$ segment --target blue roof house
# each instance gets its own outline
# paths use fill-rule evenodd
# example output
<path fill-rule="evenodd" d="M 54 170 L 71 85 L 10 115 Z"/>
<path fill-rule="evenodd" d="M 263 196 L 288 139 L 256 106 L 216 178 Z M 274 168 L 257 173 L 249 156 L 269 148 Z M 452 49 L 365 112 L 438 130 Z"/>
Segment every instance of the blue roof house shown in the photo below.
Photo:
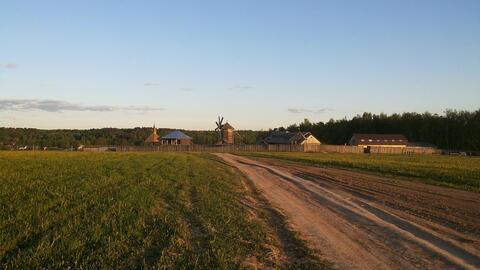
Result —
<path fill-rule="evenodd" d="M 189 145 L 193 144 L 193 138 L 189 136 L 180 131 L 176 130 L 178 131 L 173 131 L 164 136 L 161 137 L 161 144 L 164 145 Z"/>

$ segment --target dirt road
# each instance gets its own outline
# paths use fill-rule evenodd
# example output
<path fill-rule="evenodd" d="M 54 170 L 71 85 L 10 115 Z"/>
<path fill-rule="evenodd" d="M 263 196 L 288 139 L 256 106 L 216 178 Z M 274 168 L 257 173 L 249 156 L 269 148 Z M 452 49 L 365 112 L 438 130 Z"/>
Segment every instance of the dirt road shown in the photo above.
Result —
<path fill-rule="evenodd" d="M 344 170 L 280 164 L 273 161 L 259 161 L 229 154 L 219 154 L 227 163 L 237 168 L 249 178 L 273 207 L 277 209 L 285 215 L 293 228 L 314 248 L 318 250 L 321 257 L 331 262 L 336 269 L 480 269 L 480 194 L 376 176 Z"/>

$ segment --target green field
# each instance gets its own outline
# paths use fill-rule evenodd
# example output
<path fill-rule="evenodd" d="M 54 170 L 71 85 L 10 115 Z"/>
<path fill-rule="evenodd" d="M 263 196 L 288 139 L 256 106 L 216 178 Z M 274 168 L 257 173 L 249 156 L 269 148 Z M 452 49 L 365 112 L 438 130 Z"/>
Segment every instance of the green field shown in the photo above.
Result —
<path fill-rule="evenodd" d="M 304 153 L 282 152 L 270 153 L 261 152 L 257 153 L 248 153 L 244 155 L 255 157 L 272 158 L 318 166 L 325 166 L 352 169 L 357 169 L 377 173 L 398 176 L 414 177 L 418 180 L 432 184 L 440 185 L 469 190 L 480 191 L 480 158 L 452 156 L 424 155 L 389 155 L 379 154 L 375 155 L 357 154 L 317 153 Z"/>
<path fill-rule="evenodd" d="M 286 224 L 282 216 L 271 209 L 251 204 L 248 198 L 264 201 L 244 177 L 209 154 L 176 153 L 63 153 L 0 152 L 0 267 L 8 269 L 43 268 L 81 268 L 94 269 L 117 268 L 175 268 L 188 269 L 223 268 L 230 269 L 263 267 L 284 268 L 320 268 L 324 266 Z M 384 174 L 413 177 L 422 181 L 476 191 L 480 191 L 480 158 L 415 155 L 382 155 L 295 153 L 247 153 L 251 156 L 274 158 L 287 162 L 298 162 L 314 165 L 355 169 Z"/>
<path fill-rule="evenodd" d="M 261 266 L 288 268 L 314 268 L 322 266 L 300 240 L 286 228 L 281 229 L 289 232 L 289 250 L 285 251 L 275 233 L 279 230 L 269 223 L 270 218 L 262 208 L 251 207 L 244 198 L 248 196 L 256 196 L 256 192 L 244 188 L 244 177 L 209 154 L 166 153 L 36 153 L 0 152 L 0 267 L 5 269 L 72 268 L 94 269 L 131 268 L 234 269 Z M 286 252 L 295 260 L 281 259 L 281 252 Z"/>

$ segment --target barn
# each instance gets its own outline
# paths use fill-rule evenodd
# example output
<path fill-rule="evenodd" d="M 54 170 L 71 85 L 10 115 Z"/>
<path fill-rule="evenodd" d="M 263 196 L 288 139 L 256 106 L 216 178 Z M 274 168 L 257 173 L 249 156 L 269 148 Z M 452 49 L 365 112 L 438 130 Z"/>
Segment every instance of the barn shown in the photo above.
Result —
<path fill-rule="evenodd" d="M 176 130 L 176 131 L 171 132 L 166 135 L 161 137 L 161 144 L 164 145 L 192 145 L 193 141 L 192 137 L 189 136 L 180 131 Z"/>
<path fill-rule="evenodd" d="M 407 139 L 404 135 L 400 134 L 366 134 L 354 133 L 349 142 L 349 145 L 357 146 L 370 147 L 406 147 L 410 144 Z"/>

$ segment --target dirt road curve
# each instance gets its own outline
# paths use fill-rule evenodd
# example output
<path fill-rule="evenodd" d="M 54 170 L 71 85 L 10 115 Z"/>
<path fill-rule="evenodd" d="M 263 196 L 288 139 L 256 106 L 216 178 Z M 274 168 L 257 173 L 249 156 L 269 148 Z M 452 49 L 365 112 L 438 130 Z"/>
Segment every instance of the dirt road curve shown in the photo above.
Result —
<path fill-rule="evenodd" d="M 336 268 L 344 269 L 480 269 L 480 194 L 375 176 L 351 171 L 292 165 L 283 165 L 273 162 L 255 161 L 251 159 L 227 154 L 218 154 L 228 163 L 237 168 L 250 178 L 272 206 L 286 215 L 293 228 L 305 238 L 313 248 L 318 249 L 321 257 L 333 263 Z"/>

